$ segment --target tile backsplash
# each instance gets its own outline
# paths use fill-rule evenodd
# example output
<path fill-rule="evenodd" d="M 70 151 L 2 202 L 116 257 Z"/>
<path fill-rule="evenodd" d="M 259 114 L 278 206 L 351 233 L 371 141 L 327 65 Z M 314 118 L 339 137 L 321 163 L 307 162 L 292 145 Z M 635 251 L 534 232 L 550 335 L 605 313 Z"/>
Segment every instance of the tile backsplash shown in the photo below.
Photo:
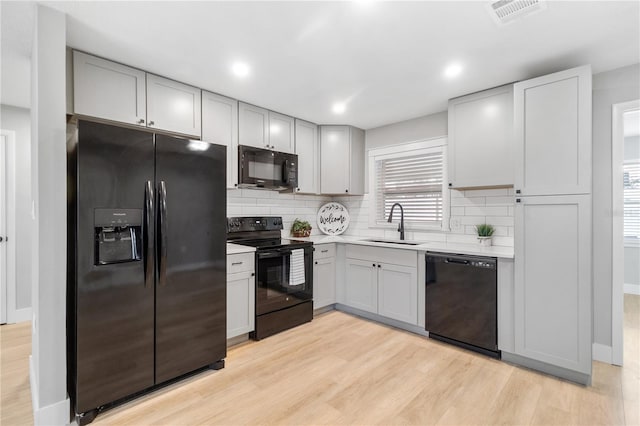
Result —
<path fill-rule="evenodd" d="M 283 194 L 273 191 L 245 189 L 229 189 L 227 193 L 227 216 L 282 216 L 287 235 L 293 221 L 297 218 L 311 222 L 313 236 L 320 233 L 317 228 L 316 217 L 318 209 L 327 202 L 336 201 L 346 205 L 350 215 L 350 225 L 345 234 L 349 235 L 388 238 L 399 238 L 396 228 L 391 229 L 369 228 L 369 195 L 332 197 L 328 196 L 292 194 Z M 492 244 L 499 246 L 513 246 L 514 232 L 514 189 L 503 189 L 470 190 L 464 191 L 450 190 L 450 231 L 445 232 L 433 231 L 406 231 L 406 239 L 426 241 L 443 241 L 455 243 L 477 243 L 475 225 L 485 223 L 493 225 L 496 229 Z"/>
<path fill-rule="evenodd" d="M 320 234 L 316 222 L 317 213 L 320 207 L 332 199 L 328 196 L 280 193 L 276 191 L 245 189 L 227 189 L 227 216 L 282 216 L 284 230 L 288 235 L 292 224 L 296 218 L 307 221 L 313 226 L 312 235 Z"/>

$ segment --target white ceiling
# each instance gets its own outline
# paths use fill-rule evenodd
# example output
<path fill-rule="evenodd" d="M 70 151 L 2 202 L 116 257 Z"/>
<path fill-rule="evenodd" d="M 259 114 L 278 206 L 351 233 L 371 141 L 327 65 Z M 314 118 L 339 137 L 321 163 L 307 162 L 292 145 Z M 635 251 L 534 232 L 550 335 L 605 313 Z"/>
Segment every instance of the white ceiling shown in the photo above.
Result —
<path fill-rule="evenodd" d="M 124 2 L 54 2 L 46 4 L 68 13 L 67 41 L 72 47 L 281 112 L 319 123 L 349 123 L 365 129 L 445 110 L 447 99 L 468 93 L 570 67 L 590 63 L 596 73 L 640 62 L 640 2 L 581 1 L 548 3 L 546 10 L 522 18 L 508 25 L 499 26 L 489 17 L 486 1 L 462 2 Z M 236 60 L 246 61 L 251 67 L 251 75 L 242 81 L 230 74 L 231 63 Z M 443 67 L 454 61 L 464 64 L 464 72 L 456 80 L 444 80 Z M 332 114 L 331 105 L 339 100 L 348 103 L 344 115 Z M 4 36 L 5 16 L 2 20 Z"/>

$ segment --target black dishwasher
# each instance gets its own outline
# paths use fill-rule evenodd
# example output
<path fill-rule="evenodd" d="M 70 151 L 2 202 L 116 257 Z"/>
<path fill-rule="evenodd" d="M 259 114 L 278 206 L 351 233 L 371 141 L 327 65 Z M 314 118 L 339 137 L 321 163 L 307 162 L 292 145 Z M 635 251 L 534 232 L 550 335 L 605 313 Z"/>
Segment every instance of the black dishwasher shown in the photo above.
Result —
<path fill-rule="evenodd" d="M 426 256 L 426 318 L 425 327 L 430 337 L 450 343 L 494 357 L 500 357 L 497 344 L 497 258 L 429 252 Z"/>

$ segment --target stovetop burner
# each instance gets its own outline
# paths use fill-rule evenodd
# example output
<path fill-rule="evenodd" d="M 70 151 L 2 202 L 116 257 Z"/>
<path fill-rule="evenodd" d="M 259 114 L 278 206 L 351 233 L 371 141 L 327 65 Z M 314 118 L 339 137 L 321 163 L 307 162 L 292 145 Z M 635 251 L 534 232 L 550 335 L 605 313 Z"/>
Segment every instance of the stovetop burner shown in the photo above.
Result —
<path fill-rule="evenodd" d="M 297 247 L 301 248 L 311 246 L 312 242 L 281 239 L 281 232 L 283 226 L 282 217 L 231 217 L 227 219 L 227 241 L 231 243 L 255 247 L 259 250 L 287 247 Z"/>

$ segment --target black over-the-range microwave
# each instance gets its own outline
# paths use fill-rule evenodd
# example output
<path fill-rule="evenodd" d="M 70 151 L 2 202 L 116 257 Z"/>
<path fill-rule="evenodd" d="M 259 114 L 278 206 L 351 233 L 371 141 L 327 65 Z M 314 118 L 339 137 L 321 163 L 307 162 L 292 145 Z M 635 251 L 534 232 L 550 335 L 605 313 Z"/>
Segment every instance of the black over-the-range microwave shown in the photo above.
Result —
<path fill-rule="evenodd" d="M 239 145 L 239 160 L 238 169 L 239 179 L 238 186 L 242 188 L 252 188 L 269 189 L 284 192 L 293 192 L 298 185 L 298 157 L 297 155 L 243 145 Z"/>

